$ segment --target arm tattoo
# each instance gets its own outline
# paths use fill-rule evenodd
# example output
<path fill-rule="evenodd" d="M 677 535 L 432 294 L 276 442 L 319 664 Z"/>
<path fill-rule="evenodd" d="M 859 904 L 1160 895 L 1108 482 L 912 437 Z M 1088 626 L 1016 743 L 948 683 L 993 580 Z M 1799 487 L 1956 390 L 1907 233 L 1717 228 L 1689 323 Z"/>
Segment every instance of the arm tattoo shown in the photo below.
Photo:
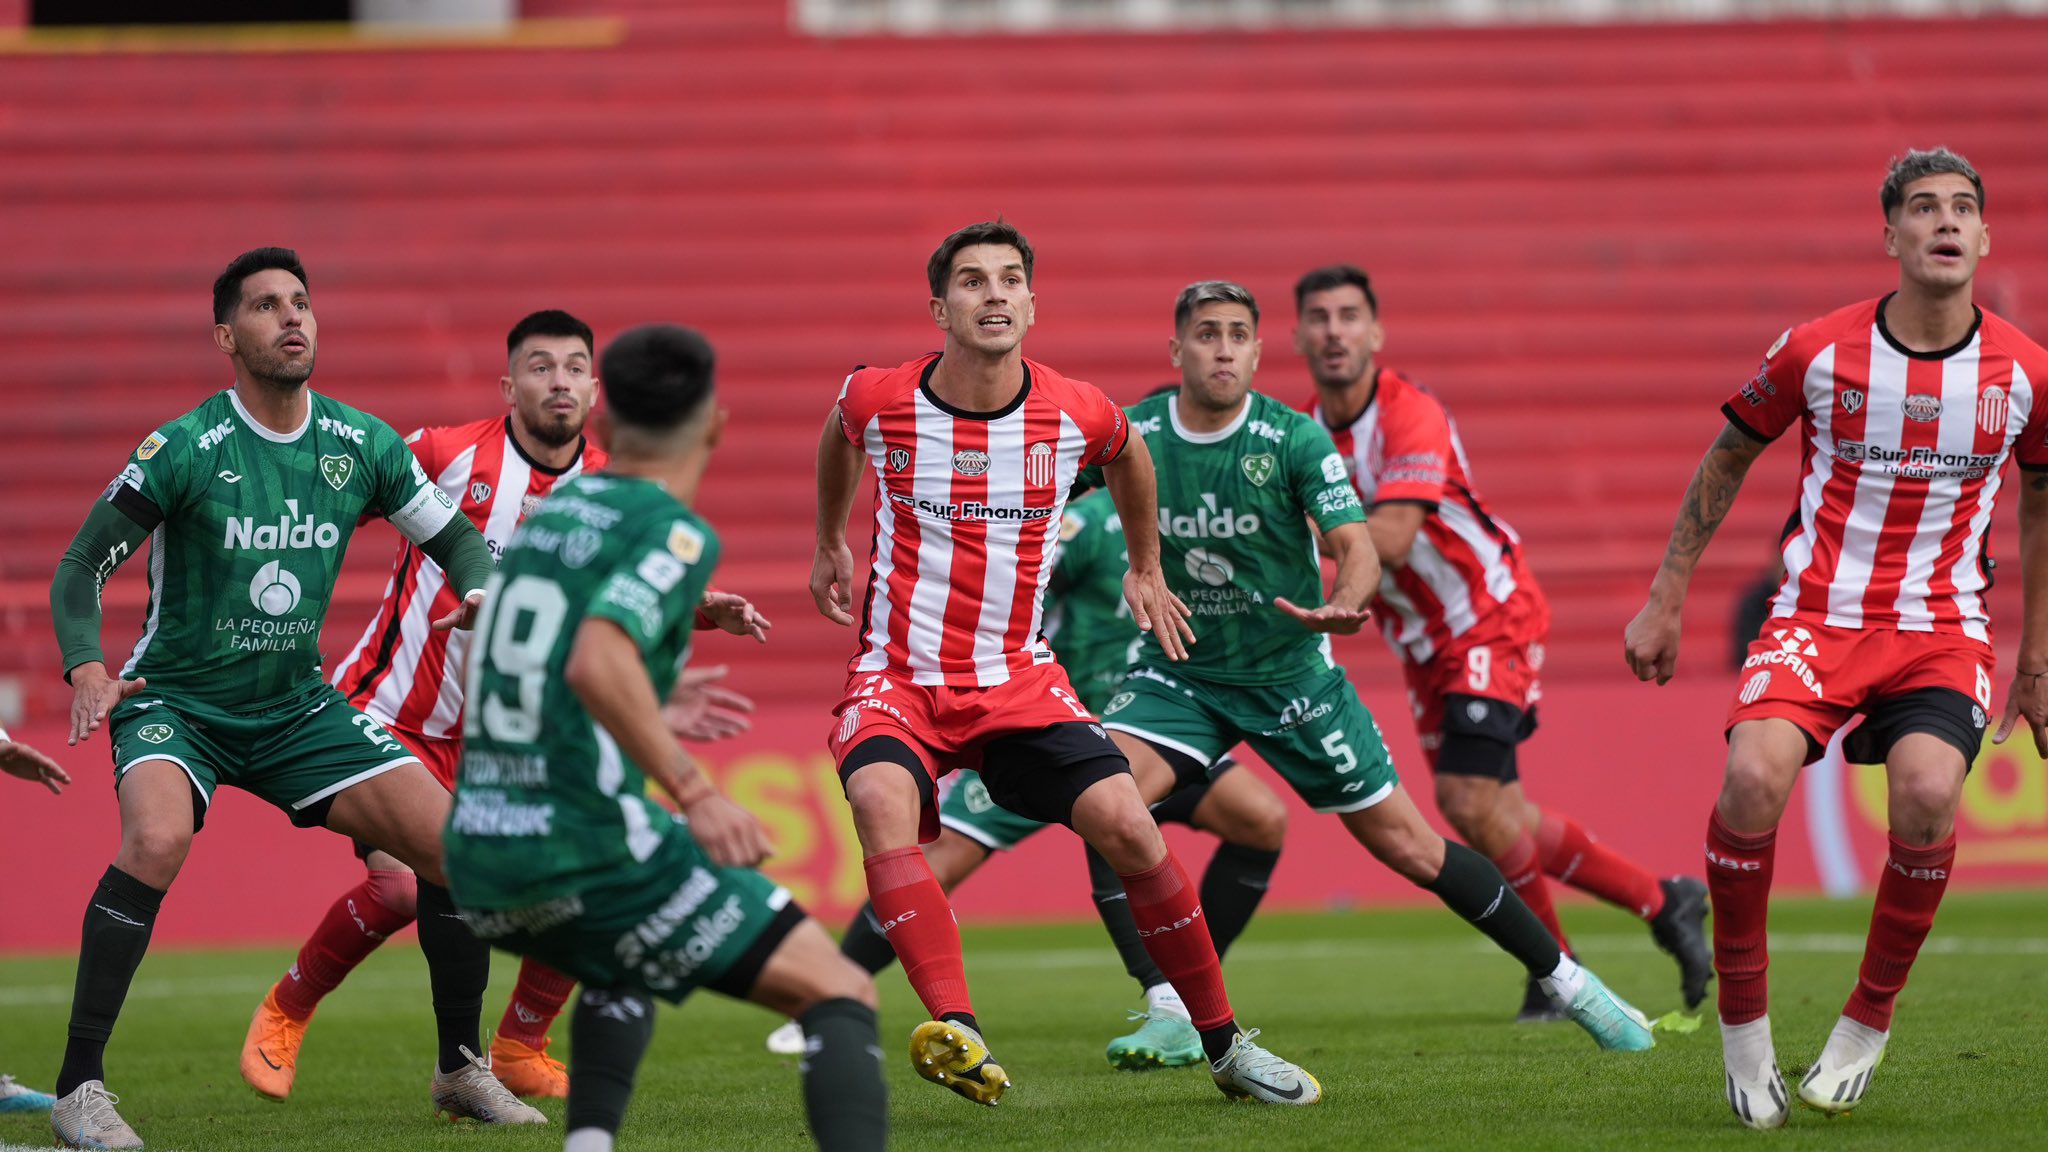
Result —
<path fill-rule="evenodd" d="M 1665 567 L 1687 572 L 1697 562 L 1735 499 L 1748 469 L 1766 445 L 1731 425 L 1723 428 L 1703 459 L 1684 496 L 1664 562 Z"/>

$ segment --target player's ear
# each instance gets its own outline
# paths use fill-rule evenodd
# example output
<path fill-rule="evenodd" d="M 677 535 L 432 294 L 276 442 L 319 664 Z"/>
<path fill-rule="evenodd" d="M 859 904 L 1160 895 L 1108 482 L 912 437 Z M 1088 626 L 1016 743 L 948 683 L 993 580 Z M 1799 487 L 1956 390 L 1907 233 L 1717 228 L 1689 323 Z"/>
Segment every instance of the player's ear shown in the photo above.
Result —
<path fill-rule="evenodd" d="M 1896 260 L 1900 255 L 1896 228 L 1888 221 L 1884 229 L 1884 249 L 1887 256 Z"/>
<path fill-rule="evenodd" d="M 1169 356 L 1171 365 L 1176 368 L 1181 367 L 1182 342 L 1177 334 L 1169 339 Z"/>
<path fill-rule="evenodd" d="M 500 378 L 501 396 L 508 407 L 514 405 L 514 383 L 512 378 L 509 374 Z"/>
<path fill-rule="evenodd" d="M 213 329 L 213 336 L 217 349 L 223 354 L 231 357 L 236 354 L 236 343 L 232 327 L 225 323 L 217 323 Z"/>
<path fill-rule="evenodd" d="M 1376 356 L 1381 350 L 1384 343 L 1384 330 L 1375 315 L 1370 325 L 1368 339 L 1369 350 Z"/>
<path fill-rule="evenodd" d="M 947 327 L 946 314 L 946 305 L 943 298 L 935 296 L 930 299 L 930 309 L 933 320 L 936 326 L 943 330 Z"/>
<path fill-rule="evenodd" d="M 1981 230 L 1977 255 L 1981 258 L 1990 254 L 1989 226 L 1985 225 Z"/>
<path fill-rule="evenodd" d="M 728 419 L 728 411 L 722 407 L 716 407 L 712 413 L 706 429 L 704 443 L 707 450 L 716 448 L 719 444 Z"/>

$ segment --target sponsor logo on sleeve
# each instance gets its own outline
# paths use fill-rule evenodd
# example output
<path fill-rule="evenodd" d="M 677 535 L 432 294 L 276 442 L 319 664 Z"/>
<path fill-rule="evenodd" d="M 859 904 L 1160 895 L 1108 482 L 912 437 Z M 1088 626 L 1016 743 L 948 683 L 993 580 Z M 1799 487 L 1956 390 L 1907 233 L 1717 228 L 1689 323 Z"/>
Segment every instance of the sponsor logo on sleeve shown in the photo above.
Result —
<path fill-rule="evenodd" d="M 135 456 L 138 461 L 148 461 L 162 449 L 166 442 L 162 435 L 158 433 L 152 433 L 140 444 L 135 452 Z"/>
<path fill-rule="evenodd" d="M 354 472 L 354 459 L 346 455 L 323 455 L 320 459 L 320 469 L 323 477 L 335 491 L 342 491 Z"/>
<path fill-rule="evenodd" d="M 142 487 L 144 475 L 138 464 L 131 462 L 108 485 L 103 495 L 103 499 L 111 499 L 121 487 L 126 486 L 134 489 L 139 492 Z"/>
<path fill-rule="evenodd" d="M 694 564 L 700 560 L 703 552 L 704 538 L 698 530 L 685 523 L 678 522 L 673 524 L 667 542 L 668 551 L 678 560 L 686 564 Z"/>
<path fill-rule="evenodd" d="M 1085 526 L 1083 518 L 1077 514 L 1070 512 L 1063 516 L 1059 538 L 1063 543 L 1069 541 L 1078 536 Z"/>
<path fill-rule="evenodd" d="M 1256 487 L 1263 487 L 1277 467 L 1277 459 L 1270 452 L 1244 456 L 1241 461 L 1241 468 L 1247 479 Z"/>
<path fill-rule="evenodd" d="M 1776 340 L 1765 354 L 1765 359 L 1769 360 L 1785 347 L 1792 330 L 1788 328 Z"/>
<path fill-rule="evenodd" d="M 1344 483 L 1348 478 L 1347 460 L 1340 454 L 1332 453 L 1325 457 L 1321 463 L 1323 478 L 1330 483 Z"/>

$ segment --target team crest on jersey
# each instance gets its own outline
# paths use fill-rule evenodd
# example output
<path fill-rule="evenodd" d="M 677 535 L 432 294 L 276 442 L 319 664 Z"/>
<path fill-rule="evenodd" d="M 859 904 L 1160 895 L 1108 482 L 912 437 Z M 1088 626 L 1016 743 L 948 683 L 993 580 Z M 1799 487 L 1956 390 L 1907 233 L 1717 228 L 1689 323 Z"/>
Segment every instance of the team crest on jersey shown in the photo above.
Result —
<path fill-rule="evenodd" d="M 532 515 L 539 507 L 545 498 L 545 494 L 527 494 L 522 497 L 521 508 L 521 519 Z"/>
<path fill-rule="evenodd" d="M 685 564 L 694 564 L 701 558 L 704 542 L 702 534 L 689 525 L 679 522 L 673 524 L 666 544 L 670 553 Z"/>
<path fill-rule="evenodd" d="M 901 447 L 889 449 L 886 458 L 888 469 L 893 472 L 900 472 L 908 466 L 910 461 L 910 451 Z"/>
<path fill-rule="evenodd" d="M 987 473 L 991 465 L 991 459 L 986 452 L 978 450 L 962 450 L 954 453 L 953 464 L 955 471 L 964 476 L 975 477 Z"/>
<path fill-rule="evenodd" d="M 1263 487 L 1277 467 L 1277 459 L 1267 452 L 1243 457 L 1241 461 L 1241 467 L 1247 479 L 1256 487 Z"/>
<path fill-rule="evenodd" d="M 154 723 L 144 726 L 137 731 L 137 736 L 144 741 L 154 744 L 162 744 L 171 738 L 174 732 L 170 725 L 159 723 Z"/>
<path fill-rule="evenodd" d="M 1840 394 L 1840 402 L 1845 412 L 1852 415 L 1860 411 L 1864 404 L 1865 396 L 1862 391 L 1854 389 L 1847 389 Z"/>
<path fill-rule="evenodd" d="M 476 480 L 470 486 L 469 491 L 472 501 L 478 504 L 482 504 L 490 500 L 492 489 L 490 484 L 481 480 Z"/>
<path fill-rule="evenodd" d="M 149 461 L 167 443 L 159 433 L 152 433 L 137 448 L 135 454 L 137 461 Z"/>
<path fill-rule="evenodd" d="M 1931 423 L 1939 418 L 1943 406 L 1940 397 L 1929 395 L 1908 395 L 1902 402 L 1903 411 L 1907 418 L 1920 423 Z"/>
<path fill-rule="evenodd" d="M 1990 435 L 2000 435 L 2006 430 L 2009 413 L 2009 403 L 2007 393 L 2003 388 L 1995 385 L 1986 389 L 1980 398 L 1977 407 L 1977 421 L 1981 430 Z"/>
<path fill-rule="evenodd" d="M 1054 446 L 1049 442 L 1042 441 L 1031 445 L 1027 452 L 1026 469 L 1026 479 L 1029 486 L 1042 487 L 1051 483 L 1053 478 L 1055 458 Z"/>
<path fill-rule="evenodd" d="M 354 459 L 346 455 L 329 455 L 320 457 L 320 467 L 323 478 L 337 491 L 343 490 L 354 471 Z"/>
<path fill-rule="evenodd" d="M 584 526 L 572 530 L 563 541 L 559 553 L 564 564 L 573 569 L 580 569 L 589 563 L 597 554 L 602 546 L 602 536 L 594 529 Z"/>

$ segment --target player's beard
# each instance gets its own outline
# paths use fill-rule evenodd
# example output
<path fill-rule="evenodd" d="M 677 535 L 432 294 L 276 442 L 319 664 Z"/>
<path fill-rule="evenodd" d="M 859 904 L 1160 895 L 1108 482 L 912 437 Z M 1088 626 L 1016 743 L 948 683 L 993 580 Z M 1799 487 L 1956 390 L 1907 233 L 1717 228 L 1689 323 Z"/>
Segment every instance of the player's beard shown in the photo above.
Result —
<path fill-rule="evenodd" d="M 313 373 L 316 349 L 310 346 L 303 355 L 295 359 L 273 349 L 265 349 L 261 353 L 245 355 L 244 362 L 250 375 L 254 380 L 283 391 L 292 391 L 304 386 Z"/>
<path fill-rule="evenodd" d="M 531 415 L 521 414 L 521 423 L 527 433 L 540 443 L 552 448 L 562 447 L 575 441 L 581 436 L 585 418 L 581 416 L 556 415 L 544 411 Z"/>

